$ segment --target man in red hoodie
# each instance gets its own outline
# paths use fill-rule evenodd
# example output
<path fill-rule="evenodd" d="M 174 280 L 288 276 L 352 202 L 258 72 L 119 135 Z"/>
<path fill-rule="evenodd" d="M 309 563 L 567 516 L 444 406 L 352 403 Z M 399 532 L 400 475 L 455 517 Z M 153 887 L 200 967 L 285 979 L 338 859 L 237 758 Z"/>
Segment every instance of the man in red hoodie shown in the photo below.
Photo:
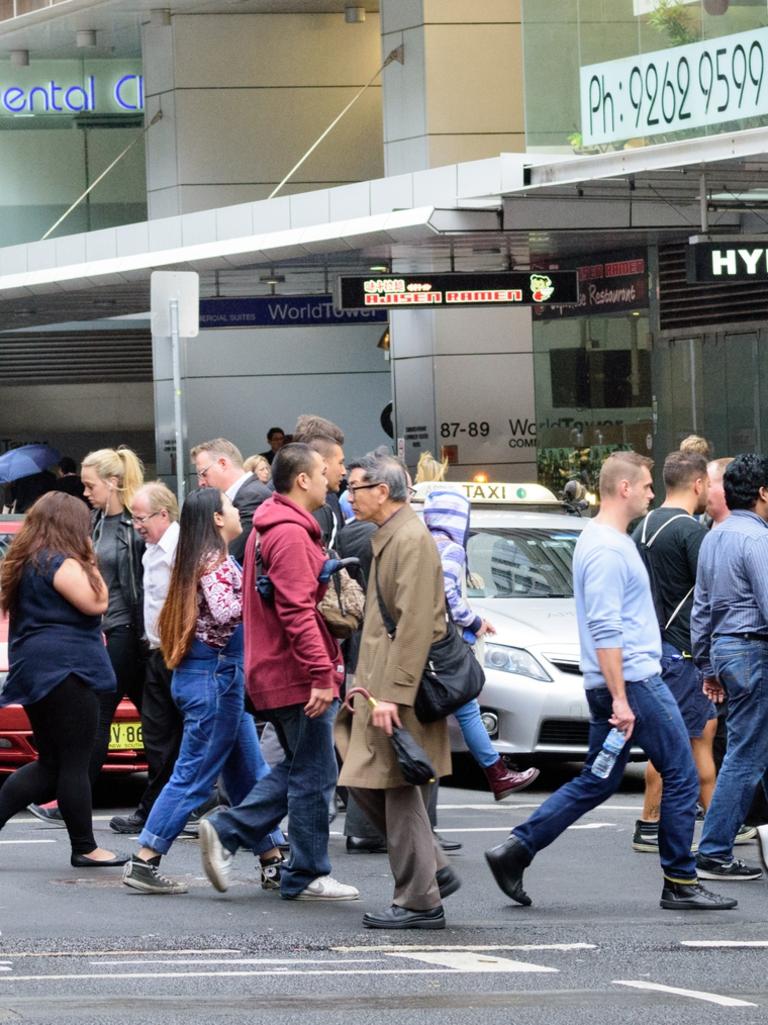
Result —
<path fill-rule="evenodd" d="M 337 642 L 330 634 L 316 606 L 327 586 L 317 581 L 325 561 L 318 524 L 312 513 L 325 503 L 327 487 L 324 459 L 306 444 L 288 444 L 279 450 L 271 466 L 275 493 L 256 510 L 244 557 L 243 603 L 246 687 L 259 716 L 273 723 L 286 756 L 239 805 L 200 822 L 200 844 L 204 870 L 215 889 L 226 891 L 233 854 L 240 846 L 252 850 L 264 833 L 262 823 L 278 824 L 288 813 L 291 854 L 280 874 L 281 897 L 300 900 L 357 900 L 359 890 L 332 879 L 328 854 L 329 821 L 328 810 L 338 774 L 332 730 L 345 670 Z"/>

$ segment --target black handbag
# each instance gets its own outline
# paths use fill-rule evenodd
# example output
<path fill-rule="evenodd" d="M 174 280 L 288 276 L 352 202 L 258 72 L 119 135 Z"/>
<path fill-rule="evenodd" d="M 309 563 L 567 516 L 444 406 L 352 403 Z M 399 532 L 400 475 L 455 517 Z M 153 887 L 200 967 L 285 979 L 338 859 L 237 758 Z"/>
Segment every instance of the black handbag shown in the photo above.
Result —
<path fill-rule="evenodd" d="M 471 647 L 463 639 L 450 618 L 446 609 L 446 635 L 431 645 L 414 704 L 414 711 L 418 720 L 423 723 L 431 723 L 447 717 L 479 695 L 485 683 L 484 672 Z M 374 563 L 374 574 L 378 605 L 388 635 L 393 639 L 396 633 L 396 626 L 385 604 L 379 587 L 378 566 Z"/>

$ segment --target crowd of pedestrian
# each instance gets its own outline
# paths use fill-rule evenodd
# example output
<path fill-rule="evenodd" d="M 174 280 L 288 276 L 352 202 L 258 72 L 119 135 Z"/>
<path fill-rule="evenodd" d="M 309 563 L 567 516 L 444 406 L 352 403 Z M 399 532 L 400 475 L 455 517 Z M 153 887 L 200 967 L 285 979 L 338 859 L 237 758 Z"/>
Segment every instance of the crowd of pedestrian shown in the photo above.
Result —
<path fill-rule="evenodd" d="M 411 481 L 401 460 L 380 449 L 345 466 L 343 430 L 321 416 L 300 416 L 292 435 L 271 427 L 268 451 L 245 460 L 232 441 L 216 437 L 191 449 L 198 485 L 180 508 L 164 482 L 144 482 L 140 459 L 127 448 L 94 451 L 62 475 L 63 484 L 34 501 L 0 568 L 0 607 L 10 618 L 8 677 L 0 704 L 22 703 L 32 724 L 39 759 L 14 773 L 0 791 L 0 827 L 25 807 L 68 828 L 73 866 L 123 866 L 123 883 L 148 894 L 183 894 L 187 885 L 161 871 L 161 863 L 182 831 L 197 830 L 204 872 L 217 891 L 227 891 L 234 857 L 242 849 L 257 857 L 262 887 L 292 901 L 355 901 L 360 892 L 332 875 L 328 833 L 337 793 L 345 795 L 347 852 L 387 851 L 394 884 L 392 906 L 363 915 L 366 928 L 444 928 L 443 900 L 461 886 L 445 852 L 458 847 L 436 833 L 437 780 L 452 770 L 446 718 L 427 721 L 415 711 L 429 651 L 455 630 L 476 651 L 494 625 L 474 613 L 466 597 L 470 503 L 442 482 L 446 465 L 425 458 L 419 474 L 433 483 L 420 517 L 410 505 Z M 758 837 L 762 858 L 768 857 L 768 826 L 745 826 L 757 784 L 768 781 L 768 459 L 753 454 L 712 461 L 698 438 L 688 440 L 663 463 L 665 500 L 654 510 L 650 459 L 622 451 L 607 457 L 600 475 L 601 511 L 580 533 L 574 556 L 574 584 L 584 682 L 591 715 L 589 751 L 582 771 L 485 855 L 497 884 L 511 900 L 528 905 L 523 870 L 571 824 L 616 791 L 634 744 L 648 755 L 644 807 L 632 840 L 635 851 L 658 853 L 663 873 L 661 907 L 683 910 L 733 908 L 737 901 L 709 892 L 699 880 L 755 880 L 762 871 L 733 856 L 733 846 Z M 126 694 L 140 711 L 149 772 L 136 811 L 110 820 L 113 832 L 139 837 L 130 857 L 97 847 L 92 830 L 91 789 L 106 755 L 112 716 Z M 466 741 L 497 801 L 532 783 L 539 771 L 510 766 L 491 745 L 474 698 L 455 708 Z M 404 730 L 428 760 L 435 781 L 416 786 L 407 780 L 392 737 Z M 727 750 L 718 775 L 714 764 L 718 723 L 724 730 Z M 370 700 L 341 705 L 352 683 Z M 697 812 L 705 816 L 698 852 L 693 840 Z"/>

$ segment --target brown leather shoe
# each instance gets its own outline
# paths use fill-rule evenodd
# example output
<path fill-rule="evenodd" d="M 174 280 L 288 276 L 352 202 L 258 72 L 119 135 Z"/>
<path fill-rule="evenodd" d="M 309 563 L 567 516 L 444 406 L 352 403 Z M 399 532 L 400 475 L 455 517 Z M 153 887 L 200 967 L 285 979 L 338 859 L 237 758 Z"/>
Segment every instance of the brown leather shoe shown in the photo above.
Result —
<path fill-rule="evenodd" d="M 498 761 L 489 767 L 484 769 L 492 792 L 496 801 L 501 801 L 513 793 L 526 787 L 536 780 L 540 774 L 538 768 L 530 768 L 522 772 L 514 771 L 508 767 L 503 758 L 499 757 Z"/>

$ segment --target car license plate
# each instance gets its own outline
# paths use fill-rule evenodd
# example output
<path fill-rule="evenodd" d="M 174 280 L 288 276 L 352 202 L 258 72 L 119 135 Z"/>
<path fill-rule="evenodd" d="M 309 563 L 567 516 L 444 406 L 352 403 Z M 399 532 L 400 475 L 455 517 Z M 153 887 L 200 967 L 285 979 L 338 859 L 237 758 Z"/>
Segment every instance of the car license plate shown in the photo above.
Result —
<path fill-rule="evenodd" d="M 141 722 L 112 722 L 110 730 L 110 735 L 109 750 L 129 750 L 139 748 L 143 748 L 142 727 Z"/>

